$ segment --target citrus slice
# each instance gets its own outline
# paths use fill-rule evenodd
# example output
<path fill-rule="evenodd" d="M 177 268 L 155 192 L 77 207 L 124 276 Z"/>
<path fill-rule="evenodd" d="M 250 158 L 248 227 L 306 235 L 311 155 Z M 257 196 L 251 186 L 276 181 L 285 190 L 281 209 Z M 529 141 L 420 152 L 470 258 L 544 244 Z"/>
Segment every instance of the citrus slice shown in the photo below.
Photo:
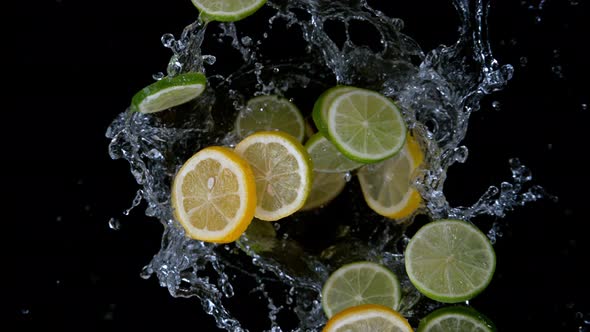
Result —
<path fill-rule="evenodd" d="M 209 21 L 231 22 L 243 19 L 249 16 L 255 12 L 266 3 L 266 0 L 191 0 L 194 5 L 199 9 L 204 20 Z"/>
<path fill-rule="evenodd" d="M 475 226 L 468 222 L 457 220 L 441 220 L 425 224 L 411 239 L 405 251 L 405 264 L 407 273 L 410 280 L 421 293 L 434 300 L 447 303 L 457 303 L 471 299 L 485 289 L 492 279 L 496 262 L 494 249 L 486 236 Z"/>
<path fill-rule="evenodd" d="M 345 175 L 342 173 L 324 173 L 313 171 L 313 181 L 311 191 L 305 204 L 301 209 L 302 211 L 317 208 L 325 205 L 328 203 L 340 194 L 346 185 Z"/>
<path fill-rule="evenodd" d="M 385 306 L 392 309 L 398 309 L 401 297 L 401 287 L 396 275 L 387 268 L 379 264 L 368 262 L 357 262 L 342 266 L 329 276 L 322 289 L 322 306 L 327 317 L 329 318 L 347 308 L 364 304 L 377 304 Z"/>
<path fill-rule="evenodd" d="M 333 316 L 327 323 L 322 332 L 380 332 L 384 331 L 391 332 L 412 332 L 413 330 L 406 319 L 400 314 L 394 310 L 384 306 L 372 304 L 367 304 L 358 306 L 351 307 Z"/>
<path fill-rule="evenodd" d="M 184 228 L 188 236 L 194 239 L 210 242 L 226 243 L 235 241 L 246 229 L 253 218 L 256 205 L 256 188 L 254 175 L 249 164 L 228 148 L 211 146 L 203 149 L 194 155 L 184 164 L 175 177 L 172 187 L 171 197 L 174 214 L 176 218 Z"/>
<path fill-rule="evenodd" d="M 416 189 L 411 186 L 411 182 L 413 174 L 416 169 L 423 161 L 423 154 L 418 144 L 413 137 L 408 135 L 405 145 L 399 153 L 384 161 L 375 164 L 367 165 L 359 169 L 357 174 L 365 200 L 371 209 L 383 216 L 393 219 L 401 219 L 409 216 L 418 209 L 422 200 L 421 196 Z"/>
<path fill-rule="evenodd" d="M 335 86 L 325 91 L 319 96 L 314 105 L 312 113 L 312 118 L 315 124 L 319 131 L 327 135 L 327 124 L 329 106 L 335 98 L 343 93 L 355 89 L 354 87 L 346 86 Z"/>
<path fill-rule="evenodd" d="M 247 161 L 251 166 L 255 176 L 258 203 L 255 216 L 260 219 L 268 221 L 274 221 L 290 215 L 300 209 L 308 198 L 312 183 L 312 162 L 305 148 L 292 136 L 283 132 L 277 131 L 268 132 L 264 131 L 250 135 L 236 145 L 235 151 Z"/>
<path fill-rule="evenodd" d="M 376 92 L 364 89 L 356 88 L 336 96 L 329 105 L 328 114 L 326 122 L 328 137 L 341 153 L 351 159 L 365 163 L 372 163 L 387 159 L 395 154 L 403 147 L 407 131 L 403 117 L 397 106 L 388 98 Z"/>
<path fill-rule="evenodd" d="M 153 113 L 165 110 L 170 108 L 187 102 L 197 97 L 202 93 L 206 86 L 206 79 L 204 75 L 200 73 L 191 72 L 172 77 L 165 77 L 158 81 L 144 88 L 133 96 L 131 106 L 131 110 L 143 113 Z"/>
<path fill-rule="evenodd" d="M 275 246 L 277 242 L 276 235 L 276 231 L 272 224 L 272 223 L 254 218 L 246 230 L 245 233 L 247 240 L 245 243 L 249 245 L 252 250 L 257 253 L 267 252 L 272 250 Z M 239 240 L 243 241 L 244 237 Z"/>
<path fill-rule="evenodd" d="M 351 171 L 363 165 L 363 164 L 350 159 L 342 154 L 322 133 L 316 133 L 306 142 L 305 146 L 312 159 L 314 170 L 318 172 L 333 173 L 339 173 Z"/>
<path fill-rule="evenodd" d="M 301 142 L 303 141 L 305 130 L 305 122 L 298 108 L 287 99 L 274 95 L 266 95 L 252 98 L 248 101 L 246 106 L 237 116 L 235 125 L 237 133 L 240 137 L 245 137 L 257 131 L 268 131 L 277 130 L 285 132 L 291 135 Z"/>
<path fill-rule="evenodd" d="M 434 311 L 422 319 L 417 330 L 419 332 L 439 332 L 454 331 L 477 332 L 491 332 L 496 331 L 496 327 L 490 319 L 472 308 L 463 306 L 455 306 L 453 307 L 445 307 Z"/>

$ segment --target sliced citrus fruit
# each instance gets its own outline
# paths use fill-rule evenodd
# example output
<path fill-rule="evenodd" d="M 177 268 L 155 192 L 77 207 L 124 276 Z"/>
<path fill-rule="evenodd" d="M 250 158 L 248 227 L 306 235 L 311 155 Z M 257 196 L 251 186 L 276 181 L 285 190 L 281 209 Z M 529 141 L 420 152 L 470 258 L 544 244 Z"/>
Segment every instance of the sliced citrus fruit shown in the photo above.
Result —
<path fill-rule="evenodd" d="M 351 171 L 363 165 L 362 163 L 352 160 L 345 156 L 321 133 L 316 133 L 306 142 L 305 146 L 312 159 L 314 170 L 318 172 L 331 173 L 339 173 Z"/>
<path fill-rule="evenodd" d="M 272 224 L 272 223 L 254 218 L 248 227 L 245 232 L 246 238 L 247 236 L 247 241 L 243 241 L 248 244 L 252 250 L 258 253 L 270 251 L 274 248 L 277 242 L 276 235 L 276 231 Z M 244 239 L 243 237 L 240 241 Z"/>
<path fill-rule="evenodd" d="M 305 204 L 300 210 L 308 210 L 324 206 L 340 194 L 346 185 L 345 174 L 341 173 L 324 173 L 313 171 L 313 181 L 311 191 Z"/>
<path fill-rule="evenodd" d="M 423 154 L 418 144 L 413 137 L 408 135 L 405 145 L 400 152 L 386 160 L 375 164 L 367 165 L 359 169 L 357 174 L 365 200 L 372 210 L 383 216 L 393 219 L 401 219 L 409 216 L 418 209 L 422 200 L 420 195 L 416 189 L 411 186 L 411 181 L 415 170 L 423 162 Z"/>
<path fill-rule="evenodd" d="M 209 21 L 231 22 L 243 19 L 251 15 L 266 3 L 266 0 L 192 0 L 192 2 L 199 10 L 204 20 Z"/>
<path fill-rule="evenodd" d="M 197 97 L 202 93 L 206 86 L 206 77 L 201 73 L 191 72 L 172 77 L 166 77 L 144 88 L 133 96 L 131 106 L 131 110 L 143 113 L 153 113 L 165 110 L 170 108 L 187 102 Z"/>
<path fill-rule="evenodd" d="M 248 163 L 228 148 L 211 146 L 201 150 L 191 157 L 178 172 L 173 182 L 171 197 L 174 214 L 177 219 L 191 238 L 203 241 L 225 243 L 235 241 L 246 229 L 253 218 L 256 205 L 256 187 L 254 175 Z"/>
<path fill-rule="evenodd" d="M 240 137 L 245 137 L 257 131 L 266 131 L 277 130 L 285 132 L 291 135 L 301 142 L 303 141 L 305 130 L 305 122 L 299 110 L 295 105 L 285 98 L 274 95 L 266 95 L 252 98 L 248 101 L 246 106 L 237 116 L 235 125 L 237 133 Z"/>
<path fill-rule="evenodd" d="M 349 158 L 364 163 L 372 163 L 387 159 L 395 154 L 403 147 L 407 131 L 405 123 L 400 110 L 390 99 L 376 92 L 364 89 L 356 88 L 336 96 L 329 105 L 327 121 L 327 136 L 342 153 Z"/>
<path fill-rule="evenodd" d="M 434 300 L 447 303 L 456 303 L 465 301 L 474 297 L 486 288 L 492 279 L 496 263 L 495 252 L 488 238 L 475 226 L 468 222 L 457 220 L 441 220 L 431 222 L 420 228 L 410 241 L 405 251 L 405 264 L 407 273 L 410 280 L 421 293 Z"/>
<path fill-rule="evenodd" d="M 268 221 L 274 221 L 290 215 L 300 209 L 308 198 L 312 183 L 312 162 L 305 148 L 292 136 L 283 132 L 277 131 L 268 132 L 264 131 L 250 135 L 236 145 L 235 151 L 250 164 L 255 175 L 258 201 L 255 216 L 260 219 Z"/>
<path fill-rule="evenodd" d="M 419 332 L 444 332 L 448 331 L 483 332 L 492 332 L 496 331 L 496 327 L 490 319 L 472 308 L 463 306 L 454 306 L 441 308 L 434 311 L 422 319 L 417 330 Z"/>
<path fill-rule="evenodd" d="M 397 277 L 392 271 L 382 265 L 371 262 L 357 262 L 342 266 L 329 276 L 322 289 L 322 306 L 327 317 L 329 318 L 347 308 L 363 304 L 376 304 L 383 305 L 392 309 L 398 309 L 401 297 L 401 287 Z"/>
<path fill-rule="evenodd" d="M 328 113 L 329 107 L 334 99 L 336 97 L 340 95 L 345 92 L 355 89 L 354 87 L 346 86 L 335 86 L 325 91 L 319 96 L 314 105 L 312 113 L 312 118 L 315 124 L 319 131 L 327 135 L 327 125 Z"/>
<path fill-rule="evenodd" d="M 412 332 L 413 330 L 406 319 L 396 311 L 390 308 L 380 305 L 370 304 L 366 304 L 349 308 L 333 316 L 327 323 L 322 332 L 386 332 Z"/>

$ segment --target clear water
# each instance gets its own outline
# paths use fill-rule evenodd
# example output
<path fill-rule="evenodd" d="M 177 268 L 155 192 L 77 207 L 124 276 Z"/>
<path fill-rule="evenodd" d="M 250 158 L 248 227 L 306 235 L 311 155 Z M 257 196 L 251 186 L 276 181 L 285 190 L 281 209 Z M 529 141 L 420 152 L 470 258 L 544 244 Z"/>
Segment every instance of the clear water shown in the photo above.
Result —
<path fill-rule="evenodd" d="M 113 121 L 107 133 L 111 158 L 125 158 L 140 188 L 132 206 L 147 202 L 146 216 L 156 218 L 164 225 L 161 249 L 141 273 L 144 278 L 155 275 L 173 297 L 198 297 L 206 312 L 215 317 L 218 327 L 233 331 L 248 330 L 248 320 L 240 317 L 236 298 L 250 297 L 268 331 L 318 331 L 326 321 L 320 305 L 320 289 L 328 275 L 342 264 L 359 260 L 377 261 L 391 268 L 401 278 L 404 293 L 401 312 L 414 323 L 437 305 L 419 294 L 404 275 L 403 250 L 409 239 L 404 233 L 415 217 L 428 219 L 455 218 L 476 222 L 479 215 L 503 216 L 514 208 L 546 196 L 541 187 L 530 185 L 531 172 L 515 158 L 509 161 L 513 178 L 489 189 L 469 206 L 453 206 L 446 198 L 443 189 L 449 166 L 466 161 L 468 149 L 461 144 L 465 137 L 471 113 L 477 111 L 482 97 L 503 88 L 512 76 L 512 65 L 501 65 L 493 58 L 487 37 L 487 0 L 452 0 L 460 20 L 458 40 L 454 44 L 424 51 L 411 37 L 403 34 L 403 20 L 389 17 L 364 1 L 272 0 L 256 15 L 260 23 L 254 28 L 240 23 L 208 24 L 198 21 L 186 27 L 179 39 L 165 33 L 161 42 L 173 52 L 168 68 L 168 76 L 190 71 L 206 72 L 209 86 L 200 98 L 174 109 L 151 115 L 123 112 Z M 272 93 L 288 97 L 307 114 L 319 93 L 336 84 L 352 85 L 376 90 L 396 100 L 402 109 L 409 128 L 418 139 L 427 157 L 414 182 L 424 199 L 423 207 L 407 220 L 396 222 L 382 218 L 366 207 L 355 178 L 349 174 L 347 188 L 336 200 L 322 209 L 298 213 L 274 224 L 274 232 L 245 233 L 235 244 L 217 245 L 188 239 L 172 215 L 169 200 L 170 185 L 176 171 L 196 151 L 208 145 L 234 145 L 237 139 L 231 132 L 236 114 L 252 96 Z M 493 243 L 502 234 L 498 223 L 486 230 Z M 119 227 L 114 218 L 109 225 L 114 229 Z M 160 72 L 153 79 L 164 77 Z"/>

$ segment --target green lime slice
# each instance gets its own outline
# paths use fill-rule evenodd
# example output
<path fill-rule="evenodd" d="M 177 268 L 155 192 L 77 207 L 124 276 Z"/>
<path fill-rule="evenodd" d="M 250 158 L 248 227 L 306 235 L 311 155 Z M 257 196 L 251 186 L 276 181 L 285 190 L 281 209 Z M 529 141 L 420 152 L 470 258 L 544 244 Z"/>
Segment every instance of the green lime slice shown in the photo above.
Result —
<path fill-rule="evenodd" d="M 306 142 L 305 146 L 312 159 L 314 170 L 318 172 L 331 173 L 341 173 L 350 171 L 358 168 L 363 165 L 363 164 L 350 159 L 345 156 L 321 133 L 316 133 Z"/>
<path fill-rule="evenodd" d="M 434 300 L 447 303 L 456 303 L 468 300 L 474 297 L 486 288 L 492 279 L 495 269 L 496 261 L 494 249 L 486 236 L 475 226 L 468 222 L 457 220 L 441 220 L 426 224 L 412 237 L 405 251 L 405 264 L 407 273 L 411 282 L 421 293 Z"/>
<path fill-rule="evenodd" d="M 453 307 L 446 307 L 436 310 L 423 318 L 420 322 L 417 332 L 445 332 L 449 331 L 466 332 L 491 332 L 496 331 L 496 327 L 490 319 L 472 308 L 463 306 L 455 306 Z"/>
<path fill-rule="evenodd" d="M 165 110 L 185 103 L 197 97 L 202 93 L 206 86 L 206 77 L 201 73 L 190 72 L 173 77 L 166 77 L 144 88 L 133 96 L 131 106 L 132 111 L 144 113 L 153 113 Z"/>
<path fill-rule="evenodd" d="M 205 21 L 209 21 L 232 22 L 241 20 L 253 14 L 266 3 L 266 0 L 191 0 L 194 5 L 198 8 L 201 13 L 202 17 Z"/>
<path fill-rule="evenodd" d="M 345 156 L 356 161 L 366 163 L 372 163 L 387 159 L 397 153 L 404 145 L 407 130 L 400 110 L 390 99 L 376 92 L 364 89 L 356 88 L 350 91 L 345 92 L 335 97 L 329 105 L 327 121 L 328 138 Z"/>
<path fill-rule="evenodd" d="M 346 185 L 345 175 L 342 173 L 324 173 L 313 171 L 313 177 L 312 188 L 305 204 L 300 210 L 304 211 L 324 206 L 340 194 Z"/>
<path fill-rule="evenodd" d="M 341 267 L 330 275 L 323 287 L 322 292 L 322 306 L 327 317 L 329 318 L 341 311 L 351 307 L 366 304 L 375 304 L 382 305 L 397 310 L 399 306 L 401 297 L 401 287 L 397 277 L 392 271 L 382 265 L 370 262 L 355 262 Z"/>
<path fill-rule="evenodd" d="M 335 98 L 343 93 L 356 89 L 354 87 L 346 86 L 336 86 L 331 88 L 330 88 L 321 94 L 316 101 L 313 108 L 312 114 L 312 118 L 315 124 L 319 131 L 327 135 L 327 122 L 329 106 Z"/>
<path fill-rule="evenodd" d="M 285 132 L 296 138 L 300 142 L 302 142 L 305 134 L 305 122 L 298 108 L 287 99 L 274 95 L 266 95 L 252 98 L 247 103 L 246 107 L 241 110 L 236 119 L 235 127 L 238 135 L 241 137 L 245 137 L 255 132 L 262 131 L 270 131 L 277 130 Z"/>
<path fill-rule="evenodd" d="M 245 232 L 247 239 L 247 243 L 251 249 L 258 253 L 270 251 L 274 248 L 277 242 L 276 235 L 276 231 L 271 222 L 261 220 L 254 218 L 248 227 Z M 239 240 L 243 241 L 243 238 Z"/>

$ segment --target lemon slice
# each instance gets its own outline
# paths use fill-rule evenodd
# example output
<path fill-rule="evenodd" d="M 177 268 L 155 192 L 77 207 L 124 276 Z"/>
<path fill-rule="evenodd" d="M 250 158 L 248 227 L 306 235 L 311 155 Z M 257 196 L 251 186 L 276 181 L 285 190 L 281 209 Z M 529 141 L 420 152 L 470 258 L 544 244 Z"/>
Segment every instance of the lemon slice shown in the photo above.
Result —
<path fill-rule="evenodd" d="M 380 332 L 384 331 L 391 332 L 412 332 L 413 330 L 406 319 L 396 311 L 390 308 L 381 305 L 370 304 L 351 307 L 333 316 L 327 323 L 322 332 Z"/>
<path fill-rule="evenodd" d="M 363 164 L 350 159 L 345 156 L 321 133 L 316 133 L 306 142 L 305 146 L 312 159 L 313 163 L 314 171 L 329 173 L 341 173 L 350 171 L 360 167 Z"/>
<path fill-rule="evenodd" d="M 341 193 L 346 184 L 345 175 L 342 173 L 324 173 L 313 171 L 313 181 L 311 191 L 305 204 L 301 209 L 303 211 L 321 207 L 327 204 Z"/>
<path fill-rule="evenodd" d="M 256 205 L 256 187 L 254 175 L 248 163 L 231 150 L 221 147 L 207 147 L 194 155 L 184 164 L 175 177 L 172 187 L 171 197 L 174 216 L 184 228 L 188 236 L 194 239 L 210 242 L 226 243 L 235 241 L 246 229 L 253 218 Z"/>
<path fill-rule="evenodd" d="M 285 98 L 274 95 L 266 95 L 252 98 L 248 101 L 246 106 L 237 116 L 235 125 L 237 133 L 240 137 L 245 137 L 255 132 L 276 130 L 285 132 L 293 136 L 302 143 L 305 132 L 305 122 L 299 110 L 295 105 Z"/>
<path fill-rule="evenodd" d="M 199 96 L 204 90 L 206 86 L 206 77 L 201 73 L 191 72 L 172 77 L 166 77 L 144 88 L 135 94 L 132 99 L 131 110 L 143 113 L 153 113 L 162 111 L 187 102 Z"/>
<path fill-rule="evenodd" d="M 192 0 L 192 2 L 199 10 L 205 20 L 210 21 L 231 22 L 243 19 L 251 15 L 266 3 L 266 0 Z"/>
<path fill-rule="evenodd" d="M 358 170 L 357 174 L 365 200 L 371 209 L 383 216 L 393 219 L 401 219 L 409 216 L 418 209 L 422 200 L 420 194 L 411 185 L 412 176 L 417 167 L 423 162 L 423 154 L 418 144 L 413 137 L 408 135 L 405 145 L 399 153 L 392 157 L 386 160 L 376 164 L 367 165 Z"/>
<path fill-rule="evenodd" d="M 236 145 L 235 151 L 250 164 L 255 176 L 257 197 L 258 201 L 255 216 L 260 219 L 268 221 L 275 221 L 290 215 L 300 209 L 308 198 L 312 183 L 312 162 L 305 148 L 292 136 L 283 132 L 277 131 L 268 132 L 264 131 L 250 135 Z"/>
<path fill-rule="evenodd" d="M 401 297 L 401 287 L 397 277 L 394 273 L 387 268 L 377 263 L 363 261 L 344 265 L 331 274 L 325 283 L 322 289 L 322 306 L 327 317 L 329 318 L 341 311 L 351 307 L 363 304 L 376 304 L 383 305 L 392 309 L 398 309 Z"/>

